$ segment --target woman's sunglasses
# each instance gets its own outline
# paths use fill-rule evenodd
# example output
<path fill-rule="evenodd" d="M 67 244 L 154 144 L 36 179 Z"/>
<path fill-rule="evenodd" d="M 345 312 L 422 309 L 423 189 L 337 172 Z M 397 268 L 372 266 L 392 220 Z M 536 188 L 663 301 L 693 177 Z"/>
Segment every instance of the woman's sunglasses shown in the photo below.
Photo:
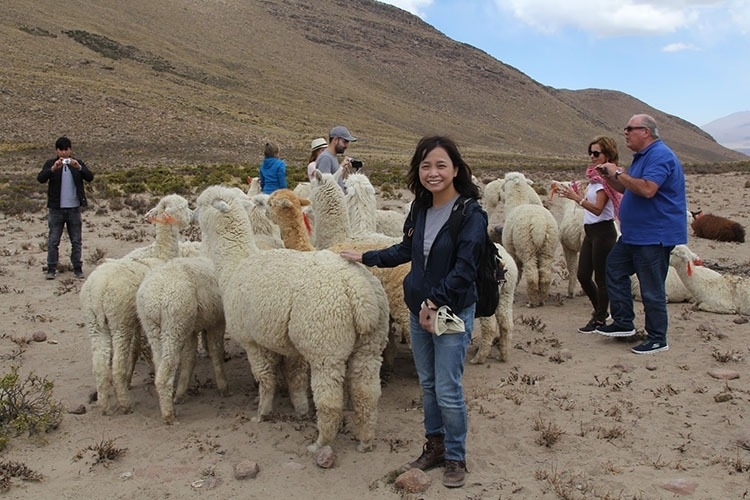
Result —
<path fill-rule="evenodd" d="M 592 155 L 596 158 L 597 158 L 603 153 L 600 151 L 589 151 L 589 153 L 587 153 L 591 156 Z"/>

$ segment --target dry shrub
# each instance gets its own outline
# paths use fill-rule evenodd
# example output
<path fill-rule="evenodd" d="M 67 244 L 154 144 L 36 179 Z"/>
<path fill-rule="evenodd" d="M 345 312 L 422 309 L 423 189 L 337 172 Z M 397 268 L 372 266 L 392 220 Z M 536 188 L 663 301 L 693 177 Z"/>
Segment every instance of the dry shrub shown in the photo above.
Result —
<path fill-rule="evenodd" d="M 532 429 L 541 433 L 534 442 L 538 444 L 549 448 L 558 441 L 560 437 L 564 433 L 554 422 L 545 423 L 545 422 L 540 415 L 535 421 Z"/>

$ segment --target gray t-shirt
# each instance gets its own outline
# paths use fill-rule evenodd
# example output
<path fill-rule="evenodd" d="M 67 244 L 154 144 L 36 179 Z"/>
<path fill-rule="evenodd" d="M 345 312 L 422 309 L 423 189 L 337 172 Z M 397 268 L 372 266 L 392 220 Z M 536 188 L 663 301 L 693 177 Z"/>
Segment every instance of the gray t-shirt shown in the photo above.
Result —
<path fill-rule="evenodd" d="M 316 169 L 323 173 L 335 174 L 339 170 L 340 166 L 337 157 L 331 153 L 327 148 L 318 157 L 316 161 Z M 343 178 L 339 178 L 338 184 L 344 190 L 344 185 Z"/>
<path fill-rule="evenodd" d="M 453 207 L 460 194 L 456 196 L 439 208 L 431 207 L 427 209 L 426 216 L 423 248 L 423 252 L 425 259 L 425 267 L 427 264 L 428 256 L 436 236 L 439 231 L 448 220 L 450 216 Z"/>
<path fill-rule="evenodd" d="M 77 192 L 71 171 L 71 165 L 64 165 L 62 171 L 60 201 L 60 208 L 73 208 L 81 206 L 77 194 Z"/>

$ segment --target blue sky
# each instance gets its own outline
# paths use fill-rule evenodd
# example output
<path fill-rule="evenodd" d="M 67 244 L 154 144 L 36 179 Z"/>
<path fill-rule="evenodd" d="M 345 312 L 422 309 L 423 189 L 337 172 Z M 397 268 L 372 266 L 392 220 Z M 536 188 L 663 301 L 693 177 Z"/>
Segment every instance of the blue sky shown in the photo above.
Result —
<path fill-rule="evenodd" d="M 622 91 L 660 110 L 680 117 L 700 126 L 738 111 L 750 111 L 750 0 L 422 0 L 381 0 L 418 16 L 452 39 L 477 47 L 504 63 L 512 66 L 544 85 L 568 89 L 598 88 Z"/>

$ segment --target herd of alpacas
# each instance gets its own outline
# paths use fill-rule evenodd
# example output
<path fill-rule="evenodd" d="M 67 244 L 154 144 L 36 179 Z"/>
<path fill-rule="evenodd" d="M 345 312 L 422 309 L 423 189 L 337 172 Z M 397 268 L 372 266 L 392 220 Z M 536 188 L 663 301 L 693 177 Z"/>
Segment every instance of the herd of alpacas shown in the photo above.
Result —
<path fill-rule="evenodd" d="M 139 354 L 152 361 L 161 415 L 166 424 L 176 423 L 175 404 L 185 398 L 199 347 L 203 344 L 211 361 L 218 390 L 223 396 L 230 393 L 223 365 L 225 336 L 243 346 L 260 393 L 255 422 L 270 415 L 278 381 L 283 380 L 295 411 L 302 416 L 311 412 L 308 395 L 311 391 L 319 434 L 310 451 L 332 444 L 341 425 L 345 405 L 353 409 L 358 451 L 369 451 L 373 445 L 381 387 L 381 371 L 392 368 L 398 343 L 409 343 L 409 312 L 404 302 L 402 284 L 410 264 L 390 269 L 367 268 L 338 257 L 338 250 L 351 247 L 362 251 L 386 247 L 400 241 L 406 211 L 378 210 L 374 188 L 364 173 L 354 173 L 345 178 L 346 192 L 340 189 L 337 175 L 315 173 L 311 182 L 263 196 L 254 179 L 247 190 L 211 185 L 198 196 L 193 210 L 181 195 L 166 195 L 145 216 L 156 228 L 155 241 L 120 258 L 106 260 L 92 271 L 80 289 L 81 312 L 89 335 L 98 405 L 104 415 L 134 411 L 128 389 Z M 518 280 L 525 279 L 529 307 L 542 306 L 549 294 L 557 243 L 562 245 L 570 278 L 567 295 L 574 296 L 577 258 L 583 236 L 583 208 L 565 199 L 560 225 L 542 202 L 530 179 L 517 171 L 484 185 L 482 202 L 489 214 L 498 211 L 504 222 L 496 242 L 506 273 L 496 314 L 476 321 L 478 348 L 470 363 L 485 363 L 494 344 L 500 361 L 508 360 L 513 322 L 513 303 Z M 669 301 L 691 300 L 699 310 L 727 314 L 750 314 L 750 280 L 702 268 L 700 258 L 683 244 L 672 252 L 667 288 Z M 697 236 L 744 242 L 744 229 L 730 220 L 686 214 Z M 181 232 L 196 221 L 200 228 L 201 242 L 181 241 Z M 247 282 L 273 282 L 273 287 L 248 287 Z M 634 279 L 634 296 L 638 299 L 638 286 Z"/>

